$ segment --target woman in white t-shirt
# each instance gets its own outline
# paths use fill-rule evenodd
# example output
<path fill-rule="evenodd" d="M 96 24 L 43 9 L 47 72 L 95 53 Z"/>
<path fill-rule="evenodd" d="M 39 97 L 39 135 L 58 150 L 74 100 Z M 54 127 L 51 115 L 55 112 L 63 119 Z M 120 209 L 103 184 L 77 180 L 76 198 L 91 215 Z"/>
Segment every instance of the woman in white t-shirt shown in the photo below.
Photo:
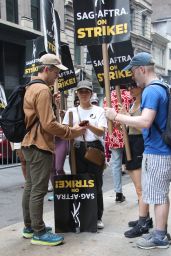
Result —
<path fill-rule="evenodd" d="M 97 220 L 98 218 L 97 224 L 97 228 L 104 228 L 104 224 L 102 223 L 103 207 L 103 195 L 102 190 L 103 180 L 102 178 L 103 170 L 102 166 L 97 165 L 85 159 L 84 157 L 86 150 L 85 141 L 88 147 L 93 147 L 98 148 L 104 151 L 103 142 L 103 137 L 105 130 L 107 127 L 107 122 L 105 116 L 103 107 L 96 106 L 91 104 L 90 101 L 92 94 L 92 83 L 86 80 L 78 82 L 77 91 L 78 97 L 80 101 L 80 106 L 68 109 L 63 120 L 63 124 L 69 125 L 69 112 L 73 112 L 73 125 L 79 124 L 82 125 L 86 125 L 86 131 L 84 137 L 82 136 L 75 138 L 74 143 L 75 147 L 76 163 L 76 167 L 77 173 L 93 173 L 96 182 L 97 192 Z"/>

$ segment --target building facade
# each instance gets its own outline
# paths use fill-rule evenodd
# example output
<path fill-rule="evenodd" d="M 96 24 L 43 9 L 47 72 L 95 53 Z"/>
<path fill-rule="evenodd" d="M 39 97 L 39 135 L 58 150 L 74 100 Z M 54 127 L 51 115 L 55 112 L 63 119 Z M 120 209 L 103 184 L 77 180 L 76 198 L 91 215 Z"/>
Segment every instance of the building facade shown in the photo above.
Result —
<path fill-rule="evenodd" d="M 158 64 L 160 61 L 160 67 L 162 62 L 164 62 L 164 66 L 165 70 L 164 74 L 162 74 L 162 76 L 170 85 L 171 83 L 171 1 L 169 0 L 162 1 L 158 0 L 152 0 L 152 6 L 153 10 L 152 19 L 152 24 L 153 32 L 161 36 L 167 40 L 168 41 L 166 45 L 164 46 L 160 46 L 159 43 L 156 45 L 158 49 L 157 53 L 154 53 L 157 59 L 158 59 Z M 162 50 L 164 52 L 161 54 Z"/>
<path fill-rule="evenodd" d="M 152 16 L 152 22 L 156 21 L 158 19 L 171 17 L 171 1 L 169 0 L 163 0 L 165 1 L 157 0 L 152 0 L 152 7 L 153 11 Z"/>
<path fill-rule="evenodd" d="M 5 1 L 1 1 L 0 10 L 0 61 L 1 70 L 0 75 L 0 81 L 4 87 L 7 94 L 7 96 L 16 85 L 22 84 L 23 80 L 22 76 L 23 74 L 23 69 L 25 58 L 25 41 L 30 39 L 35 38 L 41 34 L 39 30 L 40 22 L 35 25 L 37 28 L 33 30 L 33 22 L 31 18 L 31 14 L 32 6 L 28 6 L 29 1 L 24 0 L 24 1 L 7 0 Z"/>
<path fill-rule="evenodd" d="M 157 73 L 159 77 L 166 77 L 168 73 L 167 63 L 168 57 L 168 52 L 167 54 L 169 41 L 166 36 L 162 35 L 161 31 L 158 29 L 156 27 L 153 23 L 152 25 L 152 54 L 155 61 L 155 63 L 156 73 Z"/>
<path fill-rule="evenodd" d="M 7 95 L 9 95 L 16 85 L 23 84 L 25 81 L 23 74 L 25 62 L 25 52 L 26 40 L 34 39 L 42 35 L 41 6 L 40 0 L 0 0 L 0 61 L 1 68 L 0 77 L 0 82 L 3 86 Z M 71 33 L 68 28 L 68 22 L 66 22 L 66 29 L 69 34 L 67 38 L 65 31 L 65 15 L 64 17 L 65 10 L 64 0 L 54 0 L 54 7 L 58 12 L 60 17 L 62 17 L 61 22 L 61 39 L 64 43 L 68 42 L 71 46 L 72 53 L 74 48 L 73 36 L 74 35 L 70 36 L 74 32 Z M 69 1 L 66 0 L 65 2 L 67 6 Z M 67 12 L 66 15 L 67 18 Z"/>
<path fill-rule="evenodd" d="M 152 5 L 151 0 L 145 1 L 147 0 L 131 0 L 130 2 L 131 22 L 131 36 L 132 44 L 134 49 L 134 53 L 140 52 L 142 51 L 151 52 L 152 39 L 151 38 L 151 21 L 152 9 Z"/>
<path fill-rule="evenodd" d="M 8 96 L 15 86 L 24 82 L 23 75 L 23 69 L 25 61 L 25 50 L 26 40 L 35 38 L 42 35 L 41 7 L 40 0 L 0 0 L 0 58 L 1 69 L 0 76 L 0 83 L 4 86 L 7 96 Z M 103 90 L 99 85 L 93 72 L 92 65 L 86 65 L 87 52 L 86 47 L 80 47 L 75 45 L 74 36 L 74 29 L 73 4 L 73 0 L 54 0 L 54 6 L 60 16 L 61 24 L 61 39 L 62 43 L 69 43 L 70 50 L 78 79 L 80 79 L 80 73 L 82 78 L 91 79 L 93 80 L 94 90 L 100 97 L 103 97 Z M 157 36 L 155 31 L 151 32 L 152 2 L 152 0 L 130 0 L 131 12 L 131 37 L 134 50 L 135 53 L 143 51 L 151 52 L 153 49 L 153 53 L 157 51 L 156 49 L 158 42 Z M 165 48 L 166 41 L 159 37 L 162 49 Z M 164 66 L 162 68 L 162 75 L 167 73 Z M 169 53 L 171 57 L 171 52 L 167 51 Z M 152 40 L 154 44 L 152 47 Z M 171 72 L 169 69 L 168 67 L 168 72 Z M 70 93 L 72 95 L 72 89 Z"/>

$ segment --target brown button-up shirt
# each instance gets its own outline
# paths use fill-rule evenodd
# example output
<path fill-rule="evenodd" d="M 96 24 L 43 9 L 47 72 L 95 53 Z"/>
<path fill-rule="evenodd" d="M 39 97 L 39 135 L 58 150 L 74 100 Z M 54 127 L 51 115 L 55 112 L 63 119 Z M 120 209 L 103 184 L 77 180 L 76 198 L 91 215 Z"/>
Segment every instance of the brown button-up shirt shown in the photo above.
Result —
<path fill-rule="evenodd" d="M 34 145 L 40 149 L 45 150 L 52 152 L 54 151 L 54 137 L 55 135 L 61 138 L 69 139 L 74 137 L 74 131 L 69 128 L 68 126 L 64 126 L 58 123 L 54 114 L 52 107 L 52 96 L 49 89 L 47 85 L 36 83 L 38 84 L 33 84 L 27 88 L 24 98 L 24 106 L 25 120 L 26 126 L 29 131 L 25 136 L 22 143 L 22 147 L 28 147 Z"/>

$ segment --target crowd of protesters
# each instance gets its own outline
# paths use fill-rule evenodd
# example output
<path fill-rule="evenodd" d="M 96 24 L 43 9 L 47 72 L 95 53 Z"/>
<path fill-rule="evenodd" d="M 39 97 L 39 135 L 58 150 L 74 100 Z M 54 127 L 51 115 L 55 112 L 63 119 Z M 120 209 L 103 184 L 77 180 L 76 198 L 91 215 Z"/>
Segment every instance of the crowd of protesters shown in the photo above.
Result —
<path fill-rule="evenodd" d="M 107 160 L 111 157 L 111 166 L 116 196 L 115 201 L 122 204 L 126 199 L 122 190 L 122 158 L 124 151 L 124 144 L 122 130 L 122 125 L 127 124 L 132 158 L 131 162 L 126 160 L 126 169 L 130 176 L 134 184 L 139 204 L 139 219 L 128 223 L 131 229 L 125 232 L 125 236 L 129 238 L 142 236 L 137 242 L 137 246 L 144 249 L 159 248 L 169 248 L 169 235 L 167 231 L 167 225 L 169 210 L 169 199 L 168 195 L 171 176 L 171 148 L 164 143 L 161 136 L 155 126 L 154 121 L 163 130 L 165 129 L 167 117 L 168 101 L 166 90 L 159 85 L 160 81 L 155 72 L 155 66 L 152 57 L 149 53 L 142 52 L 134 56 L 125 70 L 131 70 L 133 78 L 138 86 L 130 86 L 126 89 L 121 90 L 122 105 L 118 103 L 115 90 L 111 92 L 112 108 L 108 108 L 105 97 L 103 102 L 104 108 L 100 107 L 98 96 L 93 93 L 92 83 L 86 80 L 79 82 L 77 88 L 77 96 L 74 101 L 74 107 L 66 111 L 62 124 L 57 121 L 52 108 L 52 95 L 48 87 L 53 84 L 58 77 L 59 70 L 67 70 L 58 57 L 52 54 L 46 54 L 41 57 L 37 78 L 46 83 L 33 84 L 27 88 L 24 100 L 24 110 L 26 118 L 26 126 L 31 128 L 25 136 L 22 145 L 22 152 L 24 156 L 25 170 L 25 184 L 22 203 L 24 223 L 23 237 L 27 238 L 31 238 L 31 243 L 41 245 L 57 245 L 62 243 L 64 239 L 63 236 L 52 233 L 52 228 L 45 225 L 43 218 L 43 201 L 48 189 L 48 184 L 52 168 L 54 148 L 54 137 L 64 140 L 74 139 L 74 144 L 76 156 L 76 168 L 79 173 L 93 173 L 97 188 L 97 228 L 104 229 L 104 223 L 102 222 L 103 208 L 103 168 L 93 163 L 85 161 L 84 156 L 87 147 L 94 146 L 104 152 L 105 148 Z M 155 220 L 155 229 L 149 234 L 149 229 L 153 227 L 153 222 L 149 212 L 149 205 L 154 204 Z M 107 127 L 107 120 L 112 120 L 114 129 L 112 135 L 108 134 Z M 73 112 L 73 127 L 70 127 L 69 116 L 69 112 Z M 63 168 L 64 160 L 59 170 L 65 175 Z"/>

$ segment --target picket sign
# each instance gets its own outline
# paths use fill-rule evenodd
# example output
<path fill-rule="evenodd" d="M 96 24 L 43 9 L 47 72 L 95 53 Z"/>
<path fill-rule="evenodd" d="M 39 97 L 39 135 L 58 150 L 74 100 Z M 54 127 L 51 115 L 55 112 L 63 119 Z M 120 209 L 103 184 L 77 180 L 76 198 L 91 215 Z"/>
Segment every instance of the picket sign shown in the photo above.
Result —
<path fill-rule="evenodd" d="M 93 174 L 89 173 L 83 173 L 85 174 L 67 175 L 59 175 L 54 177 L 54 198 L 55 220 L 55 233 L 62 232 L 73 232 L 77 233 L 84 232 L 97 232 L 97 197 L 96 186 Z"/>

